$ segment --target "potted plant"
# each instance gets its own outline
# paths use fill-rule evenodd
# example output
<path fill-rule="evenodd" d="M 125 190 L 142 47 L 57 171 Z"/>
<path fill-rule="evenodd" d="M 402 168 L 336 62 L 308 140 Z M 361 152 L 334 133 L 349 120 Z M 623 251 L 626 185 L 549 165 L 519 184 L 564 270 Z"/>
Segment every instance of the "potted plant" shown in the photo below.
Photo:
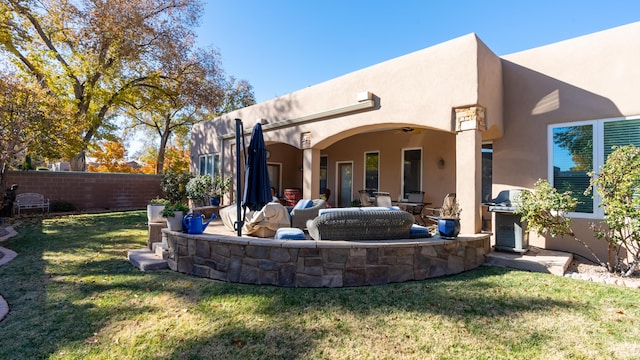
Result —
<path fill-rule="evenodd" d="M 448 198 L 447 199 L 440 210 L 440 215 L 438 219 L 438 231 L 441 237 L 447 239 L 453 239 L 457 237 L 460 231 L 460 214 L 462 210 L 456 197 Z"/>
<path fill-rule="evenodd" d="M 215 175 L 213 179 L 212 184 L 212 189 L 210 197 L 210 204 L 213 206 L 219 206 L 221 202 L 221 199 L 224 193 L 227 192 L 230 187 L 231 183 L 231 177 L 223 178 L 219 175 Z"/>
<path fill-rule="evenodd" d="M 186 186 L 193 175 L 189 173 L 185 172 L 178 172 L 170 170 L 163 174 L 163 177 L 161 183 L 162 190 L 166 197 L 170 203 L 181 202 L 185 201 L 187 196 L 186 191 Z"/>
<path fill-rule="evenodd" d="M 212 180 L 210 175 L 206 174 L 207 175 L 200 175 L 196 176 L 189 180 L 186 186 L 186 190 L 187 196 L 192 203 L 192 207 L 202 207 L 207 205 L 210 195 L 212 184 Z"/>
<path fill-rule="evenodd" d="M 162 216 L 167 218 L 167 226 L 170 231 L 182 231 L 182 221 L 184 216 L 189 210 L 188 206 L 185 205 L 180 202 L 174 202 L 176 203 L 166 205 L 162 212 Z"/>
<path fill-rule="evenodd" d="M 164 210 L 165 206 L 169 204 L 169 200 L 159 198 L 155 198 L 151 200 L 147 206 L 147 210 L 148 222 L 151 223 L 163 222 L 164 220 L 162 214 L 163 209 Z"/>

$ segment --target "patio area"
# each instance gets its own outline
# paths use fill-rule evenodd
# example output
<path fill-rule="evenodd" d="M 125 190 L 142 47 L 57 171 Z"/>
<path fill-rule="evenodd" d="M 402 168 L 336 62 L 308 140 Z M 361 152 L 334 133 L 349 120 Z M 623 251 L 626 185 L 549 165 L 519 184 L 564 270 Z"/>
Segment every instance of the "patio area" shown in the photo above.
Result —
<path fill-rule="evenodd" d="M 160 252 L 171 270 L 183 273 L 230 282 L 273 285 L 287 287 L 332 287 L 377 285 L 423 279 L 459 273 L 477 268 L 483 264 L 490 249 L 490 234 L 463 235 L 454 240 L 446 240 L 438 237 L 421 239 L 403 239 L 376 241 L 341 241 L 281 240 L 245 236 L 239 237 L 224 227 L 221 221 L 213 221 L 203 234 L 193 235 L 163 229 L 163 244 Z"/>

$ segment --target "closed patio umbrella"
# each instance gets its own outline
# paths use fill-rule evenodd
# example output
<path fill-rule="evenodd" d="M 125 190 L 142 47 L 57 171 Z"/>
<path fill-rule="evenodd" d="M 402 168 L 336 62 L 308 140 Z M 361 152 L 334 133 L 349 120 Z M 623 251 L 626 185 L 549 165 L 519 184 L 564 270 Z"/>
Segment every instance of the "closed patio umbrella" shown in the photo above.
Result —
<path fill-rule="evenodd" d="M 253 128 L 250 143 L 247 150 L 247 161 L 245 169 L 245 175 L 244 194 L 242 203 L 243 207 L 248 208 L 253 211 L 261 210 L 264 205 L 272 201 L 272 196 L 270 188 L 270 182 L 268 174 L 266 155 L 266 147 L 263 136 L 261 124 L 257 122 Z"/>

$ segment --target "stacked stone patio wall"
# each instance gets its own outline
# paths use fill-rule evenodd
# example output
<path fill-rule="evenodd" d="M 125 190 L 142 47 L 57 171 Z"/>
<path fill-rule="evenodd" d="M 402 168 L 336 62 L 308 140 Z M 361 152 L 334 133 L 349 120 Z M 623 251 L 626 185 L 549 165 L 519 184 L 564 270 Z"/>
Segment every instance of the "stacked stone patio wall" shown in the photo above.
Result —
<path fill-rule="evenodd" d="M 165 229 L 163 235 L 169 266 L 173 271 L 230 282 L 281 286 L 286 287 L 332 287 L 377 285 L 423 279 L 454 274 L 474 269 L 482 265 L 490 248 L 489 235 L 482 234 L 460 237 L 455 240 L 432 239 L 376 241 L 331 241 L 259 239 L 208 234 L 192 235 L 169 231 Z"/>

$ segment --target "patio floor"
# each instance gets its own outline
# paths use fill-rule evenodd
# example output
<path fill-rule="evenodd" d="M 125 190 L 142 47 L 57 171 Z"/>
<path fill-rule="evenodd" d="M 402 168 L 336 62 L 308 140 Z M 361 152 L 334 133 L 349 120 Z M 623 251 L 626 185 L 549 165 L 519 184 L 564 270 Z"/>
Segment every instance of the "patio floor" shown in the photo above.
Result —
<path fill-rule="evenodd" d="M 542 249 L 530 247 L 528 251 L 523 254 L 498 251 L 494 251 L 487 254 L 485 265 L 492 266 L 497 266 L 542 273 L 548 273 L 559 276 L 563 276 L 567 268 L 573 259 L 573 255 L 570 253 Z"/>

